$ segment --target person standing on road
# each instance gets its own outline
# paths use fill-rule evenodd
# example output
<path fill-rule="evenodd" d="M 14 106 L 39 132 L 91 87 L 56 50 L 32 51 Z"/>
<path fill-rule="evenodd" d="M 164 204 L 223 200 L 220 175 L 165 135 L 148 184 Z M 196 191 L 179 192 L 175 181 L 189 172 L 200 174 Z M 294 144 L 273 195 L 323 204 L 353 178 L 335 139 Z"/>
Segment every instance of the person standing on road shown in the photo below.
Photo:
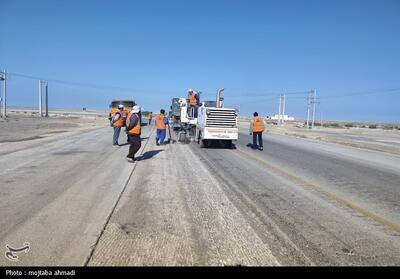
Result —
<path fill-rule="evenodd" d="M 118 105 L 118 111 L 116 111 L 111 121 L 111 124 L 114 130 L 113 139 L 113 145 L 114 147 L 119 146 L 118 141 L 121 129 L 124 125 L 124 119 L 123 114 L 124 106 L 122 105 Z"/>
<path fill-rule="evenodd" d="M 264 120 L 260 117 L 259 117 L 257 112 L 254 112 L 250 127 L 250 135 L 253 135 L 253 143 L 252 147 L 253 149 L 257 149 L 257 139 L 258 137 L 259 150 L 263 151 L 263 142 L 262 135 L 265 129 L 265 127 Z"/>
<path fill-rule="evenodd" d="M 155 121 L 157 130 L 156 137 L 156 144 L 157 146 L 161 144 L 162 145 L 164 144 L 165 136 L 166 138 L 166 133 L 167 125 L 169 125 L 169 123 L 168 119 L 165 115 L 165 111 L 166 110 L 162 109 L 160 110 L 160 114 L 156 116 Z"/>
<path fill-rule="evenodd" d="M 148 118 L 149 116 L 149 119 L 148 124 L 151 125 L 152 117 L 152 112 L 150 112 Z"/>
<path fill-rule="evenodd" d="M 136 105 L 132 108 L 132 109 L 127 118 L 126 123 L 126 128 L 129 140 L 130 147 L 129 149 L 129 153 L 126 157 L 129 162 L 134 162 L 135 160 L 135 154 L 137 153 L 141 146 L 141 126 L 139 113 L 140 111 L 140 107 Z"/>

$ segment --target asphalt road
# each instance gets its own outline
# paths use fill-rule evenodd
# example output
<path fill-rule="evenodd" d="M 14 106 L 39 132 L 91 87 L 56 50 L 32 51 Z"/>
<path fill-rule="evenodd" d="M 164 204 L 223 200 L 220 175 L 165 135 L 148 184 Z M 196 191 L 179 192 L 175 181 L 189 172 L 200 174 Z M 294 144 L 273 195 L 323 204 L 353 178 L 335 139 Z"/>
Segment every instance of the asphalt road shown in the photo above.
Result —
<path fill-rule="evenodd" d="M 176 266 L 220 266 L 257 265 L 274 266 L 279 264 L 269 247 L 268 243 L 262 240 L 249 223 L 248 216 L 243 215 L 228 198 L 211 171 L 206 167 L 192 151 L 189 145 L 179 143 L 160 146 L 155 146 L 155 142 L 152 138 L 144 151 L 144 159 L 138 162 L 134 174 L 128 184 L 114 213 L 110 219 L 89 262 L 90 266 Z"/>
<path fill-rule="evenodd" d="M 263 152 L 246 147 L 251 138 L 243 132 L 234 150 L 219 147 L 201 148 L 195 143 L 155 146 L 154 130 L 144 126 L 143 133 L 144 138 L 140 160 L 133 164 L 125 161 L 128 145 L 111 148 L 112 128 L 106 127 L 62 137 L 3 154 L 0 158 L 1 169 L 0 174 L 0 247 L 22 247 L 26 241 L 30 244 L 30 252 L 18 254 L 20 261 L 11 261 L 4 256 L 0 257 L 0 265 L 250 265 L 400 265 L 400 196 L 400 157 L 293 137 L 265 134 Z"/>
<path fill-rule="evenodd" d="M 208 149 L 201 149 L 195 145 L 190 146 L 192 150 L 215 176 L 229 199 L 245 214 L 257 233 L 269 243 L 273 254 L 281 264 L 350 265 L 400 265 L 400 181 L 399 158 L 389 156 L 377 153 L 291 137 L 268 134 L 264 135 L 264 151 L 254 150 L 246 146 L 252 141 L 249 135 L 242 132 L 234 150 L 222 149 L 218 146 Z M 270 240 L 267 232 L 272 232 L 276 239 Z M 289 256 L 284 254 L 285 249 L 293 249 Z"/>
<path fill-rule="evenodd" d="M 399 182 L 398 158 L 368 151 L 284 136 L 266 135 L 264 152 L 248 149 L 250 137 L 242 133 L 235 149 L 224 149 L 217 145 L 210 148 L 200 148 L 196 143 L 156 146 L 151 140 L 144 152 L 150 154 L 146 160 L 140 161 L 131 179 L 90 260 L 88 265 L 207 265 L 273 265 L 315 265 L 320 266 L 335 265 L 400 265 L 400 236 L 396 198 Z"/>
<path fill-rule="evenodd" d="M 125 157 L 128 152 L 128 144 L 117 148 L 112 148 L 112 130 L 109 126 L 85 132 L 81 132 L 66 136 L 58 136 L 56 140 L 41 142 L 23 149 L 16 148 L 15 152 L 9 151 L 0 157 L 0 229 L 0 244 L 1 250 L 0 265 L 83 265 L 89 256 L 93 247 L 134 168 L 133 164 L 126 162 Z M 25 241 L 31 245 L 29 253 L 18 253 L 19 261 L 11 261 L 4 256 L 7 244 L 13 248 L 23 248 Z M 125 142 L 126 137 L 122 130 L 120 138 L 120 144 Z M 149 130 L 144 126 L 143 131 L 143 138 L 148 135 Z"/>

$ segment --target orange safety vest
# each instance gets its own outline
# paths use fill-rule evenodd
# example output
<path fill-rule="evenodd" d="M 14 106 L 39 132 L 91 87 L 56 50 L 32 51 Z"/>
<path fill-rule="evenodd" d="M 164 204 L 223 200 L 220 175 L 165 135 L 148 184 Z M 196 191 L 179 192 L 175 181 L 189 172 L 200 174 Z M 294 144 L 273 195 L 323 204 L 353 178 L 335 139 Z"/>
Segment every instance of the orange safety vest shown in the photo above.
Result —
<path fill-rule="evenodd" d="M 189 104 L 193 106 L 197 105 L 197 99 L 196 99 L 194 94 L 189 94 Z"/>
<path fill-rule="evenodd" d="M 117 114 L 121 115 L 120 116 L 117 121 L 116 120 L 113 124 L 114 127 L 122 127 L 124 124 L 123 114 L 119 111 L 116 111 L 114 115 L 115 116 Z"/>
<path fill-rule="evenodd" d="M 258 117 L 254 117 L 253 120 L 253 132 L 264 132 L 265 128 L 264 126 L 264 122 L 262 118 Z"/>
<path fill-rule="evenodd" d="M 138 119 L 137 123 L 132 129 L 128 131 L 128 134 L 139 135 L 141 134 L 141 132 L 140 119 L 138 115 L 139 114 L 134 114 L 136 115 Z M 126 126 L 129 127 L 130 123 L 131 115 L 134 113 L 129 113 L 128 117 L 126 121 Z"/>
<path fill-rule="evenodd" d="M 160 114 L 158 115 L 157 116 L 155 120 L 156 124 L 156 128 L 159 129 L 164 130 L 166 129 L 166 125 L 164 124 L 164 120 L 165 116 Z"/>

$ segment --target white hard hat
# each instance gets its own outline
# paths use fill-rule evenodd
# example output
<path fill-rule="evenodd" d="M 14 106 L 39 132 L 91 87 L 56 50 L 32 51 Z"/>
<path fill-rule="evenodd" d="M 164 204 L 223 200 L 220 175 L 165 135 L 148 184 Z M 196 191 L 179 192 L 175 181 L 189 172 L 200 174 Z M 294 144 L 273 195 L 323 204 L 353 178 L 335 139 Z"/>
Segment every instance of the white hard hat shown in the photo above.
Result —
<path fill-rule="evenodd" d="M 188 92 L 193 92 L 193 89 L 189 89 Z"/>
<path fill-rule="evenodd" d="M 135 113 L 139 113 L 140 111 L 140 106 L 136 105 L 132 108 L 132 112 Z"/>
<path fill-rule="evenodd" d="M 119 107 L 117 108 L 123 108 L 125 107 L 121 104 L 117 106 Z"/>

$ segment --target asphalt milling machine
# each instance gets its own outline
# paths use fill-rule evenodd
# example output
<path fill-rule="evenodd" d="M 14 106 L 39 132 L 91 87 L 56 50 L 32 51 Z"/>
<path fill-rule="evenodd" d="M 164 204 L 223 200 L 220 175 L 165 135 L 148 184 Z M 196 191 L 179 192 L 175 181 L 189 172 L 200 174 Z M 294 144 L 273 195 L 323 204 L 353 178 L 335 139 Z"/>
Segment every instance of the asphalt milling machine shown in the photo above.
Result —
<path fill-rule="evenodd" d="M 224 98 L 220 95 L 224 89 L 222 88 L 217 90 L 215 101 L 209 101 L 201 102 L 197 107 L 189 106 L 188 100 L 185 98 L 173 98 L 172 101 L 170 115 L 170 125 L 178 142 L 188 143 L 193 142 L 197 142 L 202 148 L 211 146 L 216 143 L 218 143 L 227 148 L 233 148 L 234 146 L 233 141 L 238 140 L 238 125 L 237 127 L 238 112 L 232 108 L 224 108 L 223 102 Z"/>

